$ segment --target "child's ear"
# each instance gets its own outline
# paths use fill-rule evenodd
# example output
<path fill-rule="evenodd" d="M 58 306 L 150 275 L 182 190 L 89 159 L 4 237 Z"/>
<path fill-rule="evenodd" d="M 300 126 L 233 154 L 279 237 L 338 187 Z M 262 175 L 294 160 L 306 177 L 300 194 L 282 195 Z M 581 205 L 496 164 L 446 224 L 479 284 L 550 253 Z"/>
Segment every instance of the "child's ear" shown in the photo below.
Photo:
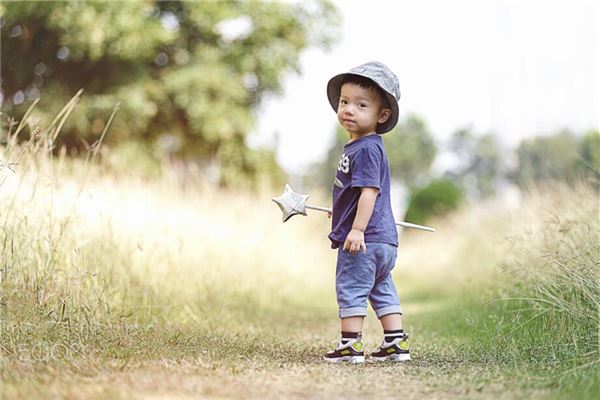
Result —
<path fill-rule="evenodd" d="M 379 124 L 385 123 L 389 118 L 391 115 L 391 109 L 385 108 L 381 111 L 378 121 Z"/>

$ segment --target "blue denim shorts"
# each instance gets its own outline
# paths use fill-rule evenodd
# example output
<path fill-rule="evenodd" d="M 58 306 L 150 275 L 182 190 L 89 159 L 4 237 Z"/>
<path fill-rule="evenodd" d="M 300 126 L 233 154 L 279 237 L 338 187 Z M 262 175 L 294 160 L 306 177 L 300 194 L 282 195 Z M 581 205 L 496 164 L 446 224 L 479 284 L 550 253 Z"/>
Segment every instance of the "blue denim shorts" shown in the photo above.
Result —
<path fill-rule="evenodd" d="M 378 318 L 390 314 L 402 312 L 397 291 L 392 279 L 391 271 L 394 267 L 397 255 L 397 247 L 386 243 L 366 243 L 367 252 L 353 255 L 348 251 L 343 250 L 342 246 L 339 247 L 336 269 L 336 291 L 339 308 L 339 317 L 367 316 L 367 299 L 369 300 Z"/>

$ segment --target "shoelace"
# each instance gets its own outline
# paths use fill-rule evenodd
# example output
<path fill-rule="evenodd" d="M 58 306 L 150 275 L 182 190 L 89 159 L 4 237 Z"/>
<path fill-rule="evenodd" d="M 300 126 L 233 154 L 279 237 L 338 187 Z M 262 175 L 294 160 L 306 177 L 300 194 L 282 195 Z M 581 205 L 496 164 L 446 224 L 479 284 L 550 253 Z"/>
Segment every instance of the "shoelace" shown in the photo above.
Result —
<path fill-rule="evenodd" d="M 352 339 L 349 340 L 344 344 L 341 339 L 340 339 L 337 346 L 336 345 L 336 350 L 343 348 L 351 347 L 352 343 Z M 356 342 L 356 340 L 353 341 Z"/>
<path fill-rule="evenodd" d="M 391 347 L 396 340 L 395 338 L 392 342 L 386 342 L 385 339 L 384 339 L 378 350 L 378 351 Z M 399 341 L 404 341 L 408 340 L 409 336 L 409 335 L 405 333 L 400 339 Z M 387 347 L 386 345 L 385 347 L 386 343 L 390 344 Z"/>
<path fill-rule="evenodd" d="M 352 339 L 350 339 L 347 343 L 343 344 L 342 339 L 340 339 L 337 344 L 337 345 L 334 350 L 329 351 L 329 353 L 330 353 L 334 352 L 343 348 L 351 347 L 352 342 L 351 344 Z M 335 343 L 335 341 L 332 341 L 332 343 Z"/>
<path fill-rule="evenodd" d="M 341 349 L 343 347 L 349 347 L 350 342 L 355 341 L 355 342 L 358 341 L 358 342 L 362 341 L 362 334 L 359 333 L 358 337 L 355 339 L 348 339 L 348 342 L 345 344 L 342 342 L 344 338 L 340 338 L 336 347 L 334 351 Z M 335 343 L 335 340 L 332 340 L 331 343 Z"/>

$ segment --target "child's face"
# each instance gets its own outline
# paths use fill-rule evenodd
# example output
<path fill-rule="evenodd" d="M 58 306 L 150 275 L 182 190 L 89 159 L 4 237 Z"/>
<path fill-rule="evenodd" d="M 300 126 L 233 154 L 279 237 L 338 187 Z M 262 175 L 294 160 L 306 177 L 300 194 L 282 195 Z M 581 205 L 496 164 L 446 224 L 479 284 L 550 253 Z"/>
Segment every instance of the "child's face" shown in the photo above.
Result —
<path fill-rule="evenodd" d="M 391 114 L 391 110 L 383 107 L 382 102 L 375 88 L 364 88 L 357 84 L 353 83 L 346 83 L 342 86 L 337 114 L 340 123 L 351 135 L 353 139 L 369 133 L 375 132 L 378 124 L 384 123 L 388 119 Z"/>

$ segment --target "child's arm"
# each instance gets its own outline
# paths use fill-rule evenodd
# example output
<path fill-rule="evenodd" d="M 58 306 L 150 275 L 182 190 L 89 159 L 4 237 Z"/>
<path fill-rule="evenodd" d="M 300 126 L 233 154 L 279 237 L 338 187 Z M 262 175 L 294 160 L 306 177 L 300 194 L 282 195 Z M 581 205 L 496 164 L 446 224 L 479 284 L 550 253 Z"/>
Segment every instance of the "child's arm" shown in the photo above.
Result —
<path fill-rule="evenodd" d="M 366 245 L 364 241 L 364 232 L 366 229 L 372 214 L 379 190 L 373 187 L 362 187 L 358 203 L 357 211 L 352 228 L 347 237 L 344 243 L 343 249 L 350 251 L 351 254 L 356 255 L 362 247 L 363 253 L 366 253 Z"/>

